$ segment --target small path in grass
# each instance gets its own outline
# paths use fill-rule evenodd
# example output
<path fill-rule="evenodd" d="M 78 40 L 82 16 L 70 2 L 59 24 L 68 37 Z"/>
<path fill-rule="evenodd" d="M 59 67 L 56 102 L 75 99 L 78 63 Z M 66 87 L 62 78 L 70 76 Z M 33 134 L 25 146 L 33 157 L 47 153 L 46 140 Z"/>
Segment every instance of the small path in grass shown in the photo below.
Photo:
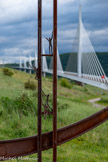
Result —
<path fill-rule="evenodd" d="M 96 99 L 92 99 L 88 100 L 88 102 L 93 104 L 93 106 L 95 106 L 97 108 L 106 108 L 106 106 L 101 105 L 95 102 L 97 102 L 101 100 L 101 98 L 94 98 Z"/>

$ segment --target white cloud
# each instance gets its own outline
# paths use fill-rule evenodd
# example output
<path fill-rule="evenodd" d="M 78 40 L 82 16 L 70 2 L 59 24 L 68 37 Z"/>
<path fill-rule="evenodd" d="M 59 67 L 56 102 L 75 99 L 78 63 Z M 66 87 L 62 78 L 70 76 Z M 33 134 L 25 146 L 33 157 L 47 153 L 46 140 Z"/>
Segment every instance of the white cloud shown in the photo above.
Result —
<path fill-rule="evenodd" d="M 2 50 L 2 54 L 3 52 L 5 56 L 9 56 L 7 55 L 12 56 L 20 55 L 18 56 L 23 55 L 27 55 L 32 52 L 33 52 L 34 49 L 30 48 L 32 49 L 24 49 L 20 47 L 18 48 L 17 46 L 16 48 L 14 47 L 12 48 L 6 48 Z"/>
<path fill-rule="evenodd" d="M 37 16 L 37 11 L 38 7 L 37 2 L 39 0 L 0 0 L 0 23 L 5 23 L 19 21 L 23 20 L 25 18 L 29 18 L 33 17 L 33 15 Z M 47 17 L 52 15 L 53 11 L 53 0 L 44 0 L 42 3 L 43 9 L 43 13 L 45 13 L 42 15 Z M 66 5 L 68 6 L 69 2 L 70 4 L 70 5 L 74 6 L 73 3 L 76 2 L 76 0 L 59 0 L 58 3 L 58 5 L 60 12 L 64 12 L 68 11 Z M 84 1 L 86 0 L 82 0 Z M 78 0 L 77 1 L 78 2 Z"/>
<path fill-rule="evenodd" d="M 105 38 L 108 33 L 108 28 L 103 28 L 105 29 L 99 29 L 92 31 L 88 31 L 89 36 L 92 37 L 97 38 L 96 41 L 99 42 L 97 40 L 101 39 L 105 39 Z"/>
<path fill-rule="evenodd" d="M 102 29 L 94 31 L 93 34 L 97 35 L 104 36 L 108 34 L 108 28 L 104 29 Z"/>
<path fill-rule="evenodd" d="M 18 48 L 7 48 L 2 51 L 6 54 L 4 55 L 9 55 L 12 54 L 10 55 L 17 54 L 22 51 Z"/>
<path fill-rule="evenodd" d="M 1 55 L 0 58 L 0 62 L 2 63 L 4 59 L 5 64 L 6 63 L 19 62 L 20 58 L 21 57 L 23 61 L 25 56 L 28 58 L 30 56 L 28 55 L 34 53 L 34 49 L 24 49 L 19 47 L 18 49 L 18 47 L 16 48 L 12 47 L 14 48 L 6 48 L 1 51 L 1 53 L 3 53 L 2 57 Z M 33 56 L 31 56 L 31 59 L 33 59 Z"/>
<path fill-rule="evenodd" d="M 27 56 L 30 51 L 32 56 L 34 53 L 35 48 L 37 45 L 36 39 L 37 31 L 37 26 L 35 19 L 37 15 L 37 0 L 0 0 L 0 32 L 1 30 L 0 41 L 1 45 L 0 54 L 2 54 L 8 58 L 15 57 L 22 55 L 26 55 Z M 77 22 L 76 18 L 78 18 L 78 5 L 80 4 L 79 0 L 58 0 L 58 47 L 62 52 L 65 47 L 67 51 L 71 50 L 72 46 L 72 41 L 75 34 L 76 26 Z M 47 37 L 51 35 L 53 22 L 53 0 L 43 0 L 43 43 L 44 45 L 46 50 L 48 50 L 48 43 L 45 39 L 45 37 Z M 88 31 L 90 38 L 91 38 L 97 42 L 101 42 L 102 43 L 107 36 L 108 30 L 108 29 L 103 29 L 99 30 L 95 28 L 97 30 L 93 31 Z M 86 0 L 81 0 L 81 4 L 82 4 L 88 1 Z M 90 22 L 88 22 L 88 25 L 86 24 L 89 28 L 91 30 Z M 83 8 L 83 12 L 86 8 L 88 11 L 88 7 Z M 26 20 L 30 20 L 31 21 L 26 21 Z M 9 23 L 14 23 L 12 24 Z M 3 47 L 2 45 L 3 42 Z M 6 47 L 5 45 L 6 42 Z"/>
<path fill-rule="evenodd" d="M 74 0 L 59 0 L 59 3 L 62 4 L 72 3 L 76 1 Z"/>
<path fill-rule="evenodd" d="M 26 17 L 29 17 L 34 14 L 36 9 L 37 3 L 37 1 L 33 0 L 0 0 L 0 22 L 3 23 L 15 21 L 21 20 Z"/>
<path fill-rule="evenodd" d="M 6 37 L 4 37 L 0 36 L 0 43 L 2 43 L 7 42 L 8 38 Z"/>

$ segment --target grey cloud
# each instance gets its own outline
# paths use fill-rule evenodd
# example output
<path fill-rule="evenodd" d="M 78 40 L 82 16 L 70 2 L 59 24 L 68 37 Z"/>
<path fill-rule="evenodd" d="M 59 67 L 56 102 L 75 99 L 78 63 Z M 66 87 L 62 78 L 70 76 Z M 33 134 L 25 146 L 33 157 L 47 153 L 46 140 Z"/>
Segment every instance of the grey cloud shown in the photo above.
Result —
<path fill-rule="evenodd" d="M 6 17 L 7 13 L 3 16 L 5 17 L 0 17 L 0 21 L 4 21 L 0 24 L 0 55 L 8 55 L 13 56 L 27 54 L 30 50 L 32 56 L 34 55 L 34 51 L 36 47 L 37 43 L 37 6 L 33 7 L 33 3 L 31 8 L 29 7 L 29 3 L 27 3 L 27 5 L 24 10 L 23 12 L 21 9 L 21 12 L 18 17 L 18 13 L 15 10 L 11 11 L 9 17 L 13 12 L 13 18 Z M 82 8 L 83 23 L 88 33 L 89 33 L 90 39 L 96 51 L 108 51 L 107 42 L 108 42 L 107 35 L 108 18 L 107 13 L 108 7 L 108 3 L 106 0 L 100 1 L 102 0 L 92 0 L 90 1 L 85 1 Z M 72 50 L 72 43 L 78 24 L 78 17 L 79 3 L 78 1 L 74 1 L 68 0 L 68 3 L 65 1 L 60 0 L 58 4 L 58 46 L 60 53 L 67 52 L 71 52 Z M 46 4 L 44 0 L 43 9 L 43 44 L 45 47 L 47 53 L 48 49 L 48 43 L 45 39 L 45 37 L 50 36 L 52 31 L 53 25 L 52 7 L 51 6 L 50 0 L 46 0 Z M 103 30 L 107 32 L 104 34 L 100 34 L 99 31 Z M 15 48 L 19 50 L 16 52 L 14 51 Z M 22 0 L 18 0 L 21 4 L 22 4 Z M 26 1 L 24 0 L 24 1 L 26 5 Z M 7 49 L 7 53 L 5 49 Z M 12 49 L 14 50 L 9 50 Z"/>

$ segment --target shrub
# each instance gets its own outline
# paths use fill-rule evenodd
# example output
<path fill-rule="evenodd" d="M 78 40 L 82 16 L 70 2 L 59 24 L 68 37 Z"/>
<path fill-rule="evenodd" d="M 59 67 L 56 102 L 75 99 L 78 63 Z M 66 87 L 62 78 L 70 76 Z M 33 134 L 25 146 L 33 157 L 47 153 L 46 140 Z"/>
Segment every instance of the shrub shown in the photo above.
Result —
<path fill-rule="evenodd" d="M 63 77 L 60 81 L 60 83 L 62 87 L 71 88 L 71 85 L 70 81 L 64 78 Z"/>
<path fill-rule="evenodd" d="M 100 103 L 104 103 L 108 104 L 108 97 L 106 96 L 102 96 L 101 101 L 100 99 Z"/>
<path fill-rule="evenodd" d="M 0 100 L 0 102 L 3 107 L 4 113 L 5 111 L 7 115 L 8 112 L 8 114 L 12 114 L 13 112 L 17 112 L 21 115 L 25 115 L 26 116 L 30 114 L 32 114 L 36 115 L 37 113 L 36 107 L 31 97 L 30 97 L 26 94 L 22 94 L 22 95 L 14 99 L 12 99 L 8 97 L 2 97 Z"/>
<path fill-rule="evenodd" d="M 58 103 L 58 111 L 59 111 L 63 110 L 68 109 L 69 105 L 67 103 L 63 104 L 59 102 Z"/>
<path fill-rule="evenodd" d="M 84 92 L 88 92 L 88 90 L 86 86 L 84 86 Z"/>
<path fill-rule="evenodd" d="M 27 83 L 26 81 L 24 85 L 25 89 L 29 89 L 34 90 L 36 89 L 36 83 L 35 83 L 32 81 L 28 80 Z"/>
<path fill-rule="evenodd" d="M 0 118 L 3 114 L 3 108 L 0 102 Z"/>
<path fill-rule="evenodd" d="M 8 97 L 1 97 L 0 102 L 2 104 L 3 108 L 6 112 L 10 114 L 12 112 L 14 105 L 13 100 Z"/>
<path fill-rule="evenodd" d="M 35 111 L 35 107 L 31 98 L 26 94 L 22 94 L 22 95 L 14 100 L 14 106 L 15 110 L 16 110 L 20 112 L 24 115 L 28 115 L 30 112 L 34 112 Z"/>
<path fill-rule="evenodd" d="M 37 91 L 33 93 L 32 97 L 36 97 L 34 98 L 38 97 L 38 92 Z"/>
<path fill-rule="evenodd" d="M 14 74 L 10 69 L 6 68 L 4 68 L 3 71 L 4 75 L 10 76 L 10 77 Z"/>

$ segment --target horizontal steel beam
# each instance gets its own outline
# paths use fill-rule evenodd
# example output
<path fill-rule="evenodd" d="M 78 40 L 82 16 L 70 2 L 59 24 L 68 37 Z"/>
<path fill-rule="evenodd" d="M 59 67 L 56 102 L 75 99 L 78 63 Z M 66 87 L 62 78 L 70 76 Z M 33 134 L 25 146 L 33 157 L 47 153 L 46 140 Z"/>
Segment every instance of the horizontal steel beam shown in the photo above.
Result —
<path fill-rule="evenodd" d="M 49 57 L 50 55 L 50 57 L 54 55 L 52 54 L 43 54 L 40 56 L 45 56 Z"/>
<path fill-rule="evenodd" d="M 57 130 L 57 145 L 58 145 L 62 144 L 79 136 L 85 133 L 101 124 L 107 120 L 108 120 L 108 107 L 94 114 L 89 117 L 82 120 L 78 122 L 65 127 L 61 128 Z M 7 158 L 18 157 L 32 154 L 37 153 L 37 136 L 34 136 L 25 138 L 10 140 L 0 141 L 0 158 L 2 161 L 2 156 L 3 158 Z M 52 138 L 53 136 L 53 132 L 50 132 L 42 134 L 42 151 L 47 150 L 51 148 L 52 148 L 53 144 Z"/>

